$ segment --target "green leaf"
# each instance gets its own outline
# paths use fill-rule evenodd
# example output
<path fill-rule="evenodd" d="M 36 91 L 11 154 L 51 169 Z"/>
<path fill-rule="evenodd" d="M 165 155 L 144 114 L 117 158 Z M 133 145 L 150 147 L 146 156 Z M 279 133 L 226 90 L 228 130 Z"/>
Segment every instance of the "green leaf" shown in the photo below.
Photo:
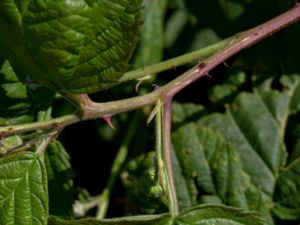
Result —
<path fill-rule="evenodd" d="M 128 217 L 112 219 L 103 220 L 87 219 L 68 221 L 64 221 L 56 217 L 50 217 L 48 221 L 48 225 L 142 225 L 169 225 L 170 217 L 168 214 L 163 214 L 161 215 L 140 216 L 132 217 Z"/>
<path fill-rule="evenodd" d="M 213 102 L 215 102 L 219 104 L 224 104 L 224 103 L 232 101 L 234 98 L 239 92 L 238 90 L 240 86 L 244 84 L 247 76 L 245 72 L 237 69 L 233 69 L 226 77 L 226 79 L 219 85 L 215 85 L 209 92 L 209 99 Z"/>
<path fill-rule="evenodd" d="M 264 103 L 272 114 L 274 118 L 278 121 L 281 126 L 284 126 L 280 129 L 284 129 L 285 124 L 287 119 L 290 114 L 297 113 L 300 109 L 300 79 L 299 74 L 295 74 L 285 75 L 281 76 L 277 84 L 275 82 L 273 76 L 272 78 L 273 73 L 256 73 L 252 80 L 257 84 L 255 90 L 262 99 Z M 276 89 L 272 88 L 272 85 L 278 85 L 282 86 L 281 90 Z"/>
<path fill-rule="evenodd" d="M 49 213 L 52 215 L 58 216 L 61 218 L 70 219 L 73 215 L 73 205 L 74 201 L 73 196 L 75 192 L 72 179 L 74 175 L 69 161 L 69 156 L 60 142 L 54 140 L 48 147 L 45 153 L 45 162 L 47 173 L 48 178 L 49 200 Z"/>
<path fill-rule="evenodd" d="M 196 121 L 202 115 L 206 112 L 204 107 L 200 105 L 196 105 L 191 103 L 181 104 L 175 102 L 172 107 L 173 107 L 173 117 L 172 119 L 173 123 L 175 123 L 176 127 L 178 124 L 187 123 L 191 121 Z"/>
<path fill-rule="evenodd" d="M 1 101 L 0 110 L 1 116 L 10 113 L 10 114 L 16 111 L 26 112 L 28 109 L 30 105 L 30 103 L 26 101 L 27 95 L 26 87 L 20 83 L 14 72 L 7 61 L 3 61 L 0 65 L 0 95 Z"/>
<path fill-rule="evenodd" d="M 51 105 L 52 100 L 54 93 L 48 89 L 40 87 L 36 87 L 33 89 L 30 88 L 21 83 L 14 72 L 8 61 L 0 59 L 0 97 L 1 101 L 0 108 L 0 116 L 12 118 L 16 116 L 20 116 L 27 113 L 29 114 L 40 109 L 43 109 Z"/>
<path fill-rule="evenodd" d="M 193 179 L 186 179 L 184 175 L 183 169 L 180 165 L 179 161 L 177 157 L 173 155 L 173 165 L 174 181 L 176 188 L 177 196 L 179 205 L 182 209 L 190 207 L 197 204 L 197 198 L 196 200 L 197 193 L 198 191 Z"/>
<path fill-rule="evenodd" d="M 5 118 L 7 117 L 1 118 L 0 116 L 0 126 L 5 126 L 17 124 L 28 123 L 33 121 L 33 117 L 30 115 L 25 115 L 21 116 L 13 118 Z"/>
<path fill-rule="evenodd" d="M 186 198 L 184 193 L 188 192 L 192 199 L 191 203 L 194 205 L 196 202 L 209 203 L 215 203 L 217 202 L 236 207 L 260 211 L 264 213 L 268 213 L 266 204 L 263 200 L 262 192 L 252 183 L 250 178 L 243 169 L 243 165 L 236 149 L 225 141 L 221 134 L 212 130 L 193 123 L 189 123 L 181 127 L 173 133 L 173 141 L 174 149 L 178 163 L 181 168 L 183 179 L 176 179 L 176 185 L 179 202 Z M 181 186 L 185 182 L 187 186 Z"/>
<path fill-rule="evenodd" d="M 266 224 L 261 218 L 258 214 L 249 212 L 234 208 L 227 207 L 219 205 L 204 205 L 184 210 L 181 214 L 174 218 L 171 218 L 169 214 L 143 216 L 127 217 L 114 219 L 100 220 L 88 219 L 69 221 L 64 221 L 54 217 L 49 217 L 49 225 L 107 225 L 111 224 L 116 225 L 170 225 L 174 224 L 179 225 L 209 224 L 210 225 L 262 225 Z"/>
<path fill-rule="evenodd" d="M 298 221 L 300 213 L 299 208 L 300 197 L 298 177 L 299 143 L 299 138 L 297 125 L 298 121 L 296 113 L 299 113 L 300 80 L 298 74 L 281 75 L 274 79 L 275 70 L 259 70 L 251 75 L 252 94 L 239 91 L 246 85 L 250 86 L 243 72 L 238 70 L 233 70 L 221 85 L 214 86 L 208 97 L 217 105 L 224 107 L 225 113 L 210 113 L 211 108 L 203 109 L 201 105 L 187 104 L 183 105 L 177 104 L 173 105 L 174 112 L 173 117 L 176 138 L 173 142 L 177 157 L 174 161 L 174 170 L 179 172 L 182 179 L 176 179 L 179 201 L 182 207 L 198 203 L 221 203 L 231 205 L 241 203 L 240 207 L 261 212 L 271 225 L 273 222 L 272 215 L 282 220 L 291 220 Z M 222 145 L 223 156 L 219 157 L 227 160 L 216 162 L 216 165 L 226 171 L 226 164 L 229 155 L 225 155 L 228 143 L 238 155 L 241 164 L 235 164 L 236 171 L 230 173 L 232 179 L 229 183 L 217 173 L 208 170 L 212 161 L 207 159 L 207 154 L 215 149 L 214 145 L 220 135 L 224 141 Z M 242 176 L 240 188 L 234 187 L 229 188 L 235 195 L 237 202 L 231 201 L 235 198 L 225 198 L 221 193 L 223 186 L 218 186 L 213 194 L 209 189 L 209 174 L 214 181 L 223 181 L 225 187 L 235 181 L 239 169 Z M 197 126 L 188 123 L 197 121 L 198 125 L 211 128 L 210 132 L 204 131 L 197 135 Z M 200 171 L 205 184 L 200 184 L 195 172 L 191 177 L 191 172 Z M 287 154 L 286 147 L 288 147 L 290 155 L 286 164 Z M 178 155 L 178 148 L 182 149 L 185 154 Z M 284 145 L 285 137 L 288 145 Z M 198 141 L 191 141 L 197 137 Z M 201 139 L 201 135 L 207 137 Z M 194 149 L 198 149 L 196 154 Z M 203 159 L 197 161 L 199 157 Z M 230 192 L 226 194 L 230 196 Z"/>
<path fill-rule="evenodd" d="M 289 168 L 280 175 L 277 181 L 276 186 L 274 193 L 274 198 L 275 206 L 273 210 L 274 212 L 279 218 L 289 220 L 300 220 L 300 163 L 300 158 L 296 159 L 298 160 L 293 161 Z"/>
<path fill-rule="evenodd" d="M 277 176 L 280 169 L 283 164 L 284 164 L 286 156 L 285 148 L 282 141 L 280 131 L 280 127 L 278 123 L 272 115 L 267 107 L 266 103 L 261 100 L 258 96 L 244 93 L 239 96 L 234 104 L 232 105 L 231 110 L 232 117 L 234 118 L 235 122 L 239 127 L 240 131 L 244 134 L 250 144 L 254 147 L 256 152 L 264 162 L 265 164 L 274 175 Z"/>
<path fill-rule="evenodd" d="M 137 41 L 140 20 L 141 6 L 141 0 L 81 0 L 73 1 L 65 0 L 49 1 L 36 1 L 32 0 L 20 1 L 3 0 L 0 4 L 0 51 L 3 56 L 8 59 L 19 77 L 24 81 L 29 76 L 46 86 L 63 93 L 90 93 L 106 89 L 117 84 L 119 79 L 128 68 L 128 64 Z"/>
<path fill-rule="evenodd" d="M 139 45 L 137 49 L 134 61 L 134 67 L 137 68 L 143 67 L 149 65 L 160 62 L 162 60 L 164 47 L 164 28 L 165 12 L 167 8 L 168 0 L 144 0 L 145 8 L 143 18 L 143 24 L 141 28 Z"/>
<path fill-rule="evenodd" d="M 241 3 L 237 1 L 231 0 L 221 0 L 217 1 L 219 2 L 221 8 L 228 18 L 228 19 L 233 20 L 237 19 L 237 18 L 243 14 L 246 8 L 245 4 Z"/>
<path fill-rule="evenodd" d="M 269 110 L 266 105 L 259 96 L 254 94 L 242 93 L 231 106 L 231 108 L 224 114 L 213 114 L 202 119 L 201 123 L 220 131 L 227 141 L 233 144 L 239 153 L 244 166 L 245 171 L 250 175 L 256 185 L 262 188 L 262 189 L 268 196 L 272 196 L 278 174 L 280 169 L 285 161 L 286 155 L 285 149 L 280 131 L 280 126 Z"/>
<path fill-rule="evenodd" d="M 204 224 L 215 225 L 242 225 L 240 224 L 247 225 L 261 225 L 266 224 L 264 220 L 256 213 L 245 211 L 244 210 L 230 207 L 226 207 L 221 205 L 201 205 L 189 209 L 183 210 L 181 214 L 175 220 L 174 224 L 183 225 L 194 225 L 201 224 L 206 225 Z"/>
<path fill-rule="evenodd" d="M 47 225 L 48 207 L 47 184 L 47 179 L 45 167 L 43 161 L 39 155 L 29 152 L 22 152 L 0 159 L 0 225 L 7 225 L 11 224 L 18 225 Z"/>
<path fill-rule="evenodd" d="M 6 154 L 8 150 L 18 146 L 22 144 L 23 142 L 22 138 L 18 135 L 12 135 L 14 136 L 10 136 L 1 140 L 0 143 L 0 156 Z"/>
<path fill-rule="evenodd" d="M 183 8 L 179 8 L 171 15 L 166 24 L 165 33 L 165 45 L 168 49 L 169 48 L 174 45 L 174 44 L 180 35 L 180 34 L 184 29 L 187 24 L 189 18 L 188 17 L 188 13 Z"/>
<path fill-rule="evenodd" d="M 289 99 L 289 107 L 290 113 L 295 113 L 300 111 L 300 79 L 299 74 L 292 74 L 290 75 L 282 76 L 280 80 L 281 83 L 285 89 L 285 91 L 289 96 L 288 101 Z"/>

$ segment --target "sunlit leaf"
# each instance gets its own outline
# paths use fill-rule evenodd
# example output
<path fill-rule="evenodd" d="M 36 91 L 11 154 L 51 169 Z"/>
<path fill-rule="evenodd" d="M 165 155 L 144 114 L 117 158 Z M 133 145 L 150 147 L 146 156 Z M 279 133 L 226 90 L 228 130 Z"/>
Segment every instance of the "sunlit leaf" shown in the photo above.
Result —
<path fill-rule="evenodd" d="M 53 1 L 35 1 L 31 0 L 19 1 L 2 0 L 0 4 L 0 50 L 2 55 L 9 60 L 17 74 L 23 81 L 30 77 L 40 83 L 60 92 L 90 93 L 105 89 L 117 84 L 118 80 L 128 68 L 128 63 L 137 41 L 137 37 L 140 24 L 141 0 L 107 0 L 71 1 L 67 0 Z"/>
<path fill-rule="evenodd" d="M 48 207 L 47 184 L 47 179 L 45 167 L 42 159 L 36 153 L 24 152 L 23 153 L 19 153 L 0 159 L 0 225 L 7 225 L 11 224 L 20 225 L 47 225 Z"/>

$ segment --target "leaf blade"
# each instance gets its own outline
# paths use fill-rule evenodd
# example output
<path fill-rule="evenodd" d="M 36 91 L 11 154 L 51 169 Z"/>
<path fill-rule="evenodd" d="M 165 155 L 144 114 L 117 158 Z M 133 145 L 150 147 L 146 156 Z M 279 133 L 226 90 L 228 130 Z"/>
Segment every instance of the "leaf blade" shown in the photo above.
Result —
<path fill-rule="evenodd" d="M 167 214 L 163 214 L 159 215 L 139 216 L 127 217 L 112 219 L 97 220 L 93 219 L 87 219 L 68 221 L 60 220 L 59 218 L 50 216 L 48 225 L 141 225 L 139 224 L 148 225 L 170 225 L 170 216 Z"/>
<path fill-rule="evenodd" d="M 60 218 L 69 219 L 73 217 L 73 205 L 74 201 L 73 196 L 75 192 L 73 182 L 73 178 L 74 174 L 69 161 L 69 156 L 61 143 L 55 140 L 50 144 L 45 152 L 44 158 L 47 174 L 48 179 L 49 199 L 49 213 L 52 215 L 59 216 Z"/>
<path fill-rule="evenodd" d="M 211 203 L 216 200 L 221 201 L 220 203 L 241 208 L 262 211 L 267 208 L 264 201 L 261 201 L 262 197 L 262 193 L 252 182 L 250 178 L 243 169 L 243 165 L 238 153 L 234 147 L 226 142 L 219 132 L 214 131 L 209 128 L 200 126 L 199 124 L 191 123 L 184 125 L 173 133 L 173 140 L 176 157 L 179 162 L 184 179 L 191 184 L 196 191 L 190 192 L 191 198 L 198 202 Z M 182 197 L 183 191 L 180 188 L 177 192 L 180 200 Z"/>
<path fill-rule="evenodd" d="M 294 165 L 293 165 L 287 170 L 282 173 L 279 177 L 276 184 L 274 198 L 275 205 L 273 209 L 274 212 L 279 218 L 289 220 L 300 220 L 300 197 L 299 199 L 300 193 L 300 162 L 299 157 Z"/>
<path fill-rule="evenodd" d="M 152 215 L 144 216 L 138 216 L 126 217 L 114 219 L 97 220 L 91 219 L 87 219 L 68 221 L 61 220 L 55 217 L 49 217 L 49 225 L 111 225 L 109 224 L 118 225 L 174 225 L 172 224 L 181 225 L 206 224 L 215 225 L 266 225 L 265 221 L 256 213 L 245 211 L 244 210 L 230 207 L 226 207 L 221 205 L 201 205 L 203 206 L 198 206 L 184 210 L 181 214 L 174 218 L 171 218 L 169 214 Z"/>
<path fill-rule="evenodd" d="M 260 216 L 260 215 L 254 212 L 249 212 L 241 209 L 229 207 L 221 205 L 200 205 L 183 211 L 176 221 L 178 225 L 188 224 L 189 225 L 203 224 L 203 225 L 207 224 L 214 225 L 241 225 L 239 224 L 248 225 L 263 225 L 267 224 Z"/>
<path fill-rule="evenodd" d="M 14 224 L 43 225 L 47 224 L 48 208 L 47 183 L 47 178 L 45 168 L 43 162 L 37 154 L 26 152 L 20 153 L 0 159 L 0 224 Z"/>
<path fill-rule="evenodd" d="M 0 28 L 1 32 L 0 39 L 0 50 L 4 57 L 8 59 L 20 78 L 24 81 L 27 76 L 31 76 L 42 84 L 57 91 L 65 93 L 89 93 L 107 89 L 117 84 L 119 78 L 128 70 L 128 64 L 137 41 L 140 20 L 141 6 L 141 0 L 115 0 L 111 1 L 105 0 L 91 1 L 66 1 L 68 0 L 38 2 L 29 0 L 25 2 L 2 1 L 3 10 L 0 10 Z"/>
<path fill-rule="evenodd" d="M 145 0 L 145 7 L 143 19 L 144 22 L 141 28 L 139 45 L 136 52 L 133 67 L 135 68 L 139 68 L 156 63 L 160 62 L 162 60 L 164 47 L 164 17 L 166 12 L 167 6 L 167 0 Z"/>

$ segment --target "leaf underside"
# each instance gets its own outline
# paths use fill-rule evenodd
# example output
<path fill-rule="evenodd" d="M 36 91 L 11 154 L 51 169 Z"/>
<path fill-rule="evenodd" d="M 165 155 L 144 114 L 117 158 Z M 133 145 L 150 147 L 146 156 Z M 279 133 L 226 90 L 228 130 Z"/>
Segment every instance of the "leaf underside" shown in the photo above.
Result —
<path fill-rule="evenodd" d="M 5 0 L 0 2 L 0 53 L 9 60 L 14 69 L 23 81 L 31 77 L 46 86 L 63 93 L 91 93 L 109 88 L 117 84 L 118 80 L 128 69 L 128 64 L 137 41 L 137 37 L 140 25 L 141 0 L 79 0 L 73 1 L 63 0 L 49 1 L 51 0 L 37 1 L 32 0 L 22 1 Z"/>

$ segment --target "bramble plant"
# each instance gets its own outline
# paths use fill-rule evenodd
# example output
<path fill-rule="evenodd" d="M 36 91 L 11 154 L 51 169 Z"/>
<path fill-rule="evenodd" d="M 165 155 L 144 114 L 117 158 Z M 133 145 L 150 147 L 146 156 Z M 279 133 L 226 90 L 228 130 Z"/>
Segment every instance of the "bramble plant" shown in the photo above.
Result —
<path fill-rule="evenodd" d="M 291 1 L 215 0 L 205 2 L 181 0 L 44 0 L 1 0 L 0 5 L 0 225 L 16 224 L 49 225 L 88 224 L 139 225 L 196 224 L 227 225 L 298 224 L 300 220 L 300 160 L 299 138 L 300 92 L 299 42 L 300 28 L 298 24 L 237 56 L 240 52 L 292 24 L 300 20 L 300 3 Z M 72 160 L 76 153 L 82 160 L 88 159 L 87 165 L 98 160 L 106 161 L 114 153 L 110 174 L 107 181 L 102 177 L 105 186 L 101 193 L 90 193 L 73 180 L 80 168 Z M 101 151 L 95 159 L 89 150 L 98 147 L 88 141 L 85 128 L 80 130 L 80 136 L 72 131 L 72 140 L 65 138 L 69 126 L 80 122 L 102 118 L 109 126 L 93 121 L 93 127 L 97 126 L 97 139 L 101 139 Z M 63 147 L 78 140 L 81 144 L 79 151 Z M 119 145 L 118 152 L 103 150 L 108 146 L 114 148 Z M 181 55 L 164 61 L 164 55 Z M 173 102 L 179 92 L 186 95 L 179 95 L 179 102 Z M 116 203 L 116 198 L 122 199 L 122 207 Z M 148 123 L 148 127 L 140 131 L 142 124 Z M 98 171 L 94 171 L 93 178 L 98 179 Z M 146 130 L 152 131 L 154 135 L 148 135 Z M 163 78 L 162 73 L 173 78 Z M 75 175 L 70 163 L 74 165 Z"/>

